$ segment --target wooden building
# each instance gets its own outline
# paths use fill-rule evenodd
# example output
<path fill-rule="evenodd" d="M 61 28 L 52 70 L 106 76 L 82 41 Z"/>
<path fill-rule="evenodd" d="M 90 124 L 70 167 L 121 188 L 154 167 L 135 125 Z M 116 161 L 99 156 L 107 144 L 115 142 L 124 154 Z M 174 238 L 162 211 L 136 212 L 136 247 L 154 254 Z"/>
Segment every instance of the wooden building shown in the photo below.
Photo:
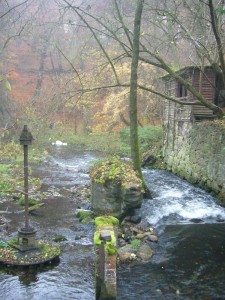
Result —
<path fill-rule="evenodd" d="M 225 90 L 222 89 L 222 78 L 216 74 L 215 70 L 211 67 L 205 67 L 203 71 L 200 68 L 191 66 L 193 67 L 186 67 L 178 71 L 177 70 L 177 74 L 184 79 L 189 81 L 193 87 L 197 90 L 209 101 L 225 109 Z M 181 84 L 174 79 L 171 75 L 163 76 L 165 83 L 166 94 L 173 97 L 180 98 L 185 101 L 186 100 L 189 102 L 195 100 L 194 96 Z M 213 112 L 209 109 L 201 105 L 193 105 L 191 108 L 191 117 L 195 119 L 208 118 L 213 116 Z"/>
<path fill-rule="evenodd" d="M 215 118 L 214 112 L 202 105 L 182 105 L 172 101 L 164 100 L 163 116 L 164 138 L 163 137 L 164 150 L 164 154 L 167 148 L 173 149 L 175 144 L 175 140 L 181 138 L 187 133 L 194 122 L 198 122 L 202 120 Z M 189 81 L 192 86 L 197 90 L 209 101 L 224 109 L 225 111 L 225 91 L 222 87 L 222 80 L 211 66 L 206 66 L 203 71 L 198 67 L 193 66 L 189 67 L 186 67 L 178 71 L 177 74 L 184 79 Z M 180 100 L 190 102 L 196 100 L 192 94 L 185 87 L 185 86 L 176 81 L 170 74 L 162 78 L 165 83 L 165 92 L 167 96 L 175 97 Z"/>

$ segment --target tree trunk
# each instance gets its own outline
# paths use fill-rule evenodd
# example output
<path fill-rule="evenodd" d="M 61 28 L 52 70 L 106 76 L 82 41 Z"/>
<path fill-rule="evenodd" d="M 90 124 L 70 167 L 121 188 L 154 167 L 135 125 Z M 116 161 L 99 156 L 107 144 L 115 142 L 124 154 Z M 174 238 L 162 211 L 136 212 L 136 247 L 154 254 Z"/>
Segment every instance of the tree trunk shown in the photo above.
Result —
<path fill-rule="evenodd" d="M 144 181 L 141 169 L 140 157 L 138 137 L 138 130 L 137 107 L 137 77 L 139 57 L 139 45 L 140 33 L 141 19 L 143 8 L 144 0 L 138 0 L 135 14 L 134 25 L 133 41 L 132 56 L 131 70 L 130 85 L 129 107 L 130 121 L 130 139 L 131 153 L 131 157 L 133 164 L 134 170 L 137 172 L 143 183 L 143 187 L 146 189 L 146 185 Z"/>

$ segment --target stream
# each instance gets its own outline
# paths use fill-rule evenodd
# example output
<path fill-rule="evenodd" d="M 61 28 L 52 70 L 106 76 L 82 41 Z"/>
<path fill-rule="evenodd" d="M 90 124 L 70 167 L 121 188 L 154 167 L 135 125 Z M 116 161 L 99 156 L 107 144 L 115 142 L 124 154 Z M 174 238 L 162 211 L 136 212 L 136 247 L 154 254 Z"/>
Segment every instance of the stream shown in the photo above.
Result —
<path fill-rule="evenodd" d="M 225 209 L 217 205 L 214 198 L 207 193 L 165 170 L 152 170 L 144 169 L 143 172 L 147 183 L 153 194 L 153 200 L 145 199 L 141 208 L 142 220 L 149 223 L 159 235 L 159 242 L 151 244 L 154 254 L 152 260 L 148 264 L 142 265 L 118 266 L 118 300 L 147 299 L 195 299 L 208 300 L 225 299 Z M 24 270 L 4 269 L 0 270 L 0 299 L 9 300 L 70 299 L 95 300 L 94 283 L 94 263 L 93 238 L 94 226 L 90 224 L 81 224 L 75 216 L 75 211 L 80 205 L 76 192 L 80 185 L 89 185 L 88 168 L 99 156 L 91 152 L 80 152 L 71 146 L 51 147 L 50 151 L 51 155 L 41 166 L 32 166 L 32 174 L 42 179 L 41 193 L 45 194 L 44 203 L 46 204 L 31 215 L 31 223 L 37 230 L 37 239 L 50 240 L 56 235 L 62 234 L 67 240 L 60 243 L 62 250 L 59 263 L 53 266 L 35 268 Z M 0 231 L 0 239 L 7 240 L 17 236 L 17 230 L 23 225 L 24 219 L 23 214 L 18 213 L 18 206 L 13 202 L 5 201 L 1 203 L 1 210 L 8 210 L 9 213 L 5 216 L 8 222 L 8 229 Z M 83 201 L 82 205 L 89 206 L 88 202 Z"/>

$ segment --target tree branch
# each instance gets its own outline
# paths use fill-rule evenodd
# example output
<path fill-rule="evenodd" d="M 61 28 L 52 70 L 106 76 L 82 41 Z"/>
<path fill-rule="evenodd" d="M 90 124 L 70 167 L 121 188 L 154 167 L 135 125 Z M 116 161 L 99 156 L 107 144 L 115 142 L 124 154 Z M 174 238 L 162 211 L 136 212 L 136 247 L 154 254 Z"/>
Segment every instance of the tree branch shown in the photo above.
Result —
<path fill-rule="evenodd" d="M 115 77 L 117 83 L 119 83 L 119 79 L 116 72 L 115 68 L 108 54 L 102 44 L 99 40 L 94 30 L 93 29 L 86 20 L 78 11 L 78 10 L 74 8 L 75 7 L 66 0 L 62 0 L 65 2 L 70 6 L 86 25 L 92 33 L 94 37 L 100 48 L 103 52 L 111 67 Z"/>
<path fill-rule="evenodd" d="M 119 17 L 120 22 L 122 25 L 124 31 L 126 35 L 129 42 L 129 44 L 131 48 L 133 47 L 132 42 L 130 37 L 128 28 L 125 25 L 121 14 L 118 6 L 117 0 L 114 0 L 115 5 L 118 17 Z"/>
<path fill-rule="evenodd" d="M 223 45 L 219 34 L 218 27 L 218 20 L 216 15 L 215 12 L 212 0 L 209 0 L 209 4 L 208 2 L 210 12 L 211 20 L 212 27 L 213 31 L 216 41 L 219 58 L 221 66 L 222 72 L 222 77 L 224 85 L 225 87 L 225 62 L 223 49 Z"/>
<path fill-rule="evenodd" d="M 29 1 L 30 0 L 27 0 L 23 2 L 18 4 L 19 5 L 16 5 L 12 7 L 6 12 L 0 16 L 0 18 L 2 18 L 12 11 L 13 10 L 21 6 Z"/>

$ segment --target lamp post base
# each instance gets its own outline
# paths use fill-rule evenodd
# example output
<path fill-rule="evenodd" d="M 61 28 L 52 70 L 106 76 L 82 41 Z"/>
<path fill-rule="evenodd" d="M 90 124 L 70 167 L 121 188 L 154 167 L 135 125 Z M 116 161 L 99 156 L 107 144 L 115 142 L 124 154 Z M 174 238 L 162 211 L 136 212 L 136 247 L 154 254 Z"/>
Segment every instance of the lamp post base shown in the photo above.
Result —
<path fill-rule="evenodd" d="M 35 237 L 36 237 L 36 230 L 35 230 L 31 227 L 25 227 L 18 230 L 18 244 L 17 248 L 21 251 L 27 251 L 37 249 L 37 245 Z"/>

